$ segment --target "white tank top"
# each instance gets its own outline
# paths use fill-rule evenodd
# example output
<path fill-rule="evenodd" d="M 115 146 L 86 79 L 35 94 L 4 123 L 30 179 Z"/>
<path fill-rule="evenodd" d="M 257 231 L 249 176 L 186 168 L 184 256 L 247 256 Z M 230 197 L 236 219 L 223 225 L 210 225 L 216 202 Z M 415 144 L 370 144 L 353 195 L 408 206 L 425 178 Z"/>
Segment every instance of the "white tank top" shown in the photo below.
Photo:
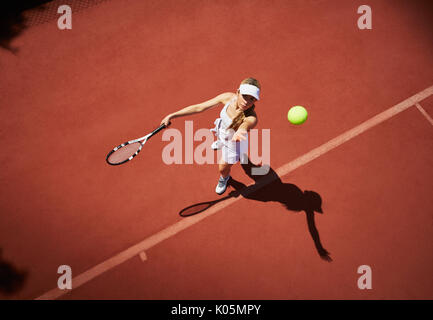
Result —
<path fill-rule="evenodd" d="M 220 117 L 222 120 L 222 124 L 221 129 L 228 129 L 231 124 L 232 124 L 232 120 L 229 116 L 227 112 L 227 109 L 230 104 L 230 103 L 234 101 L 234 98 L 227 103 L 225 105 L 222 109 L 220 113 Z"/>
<path fill-rule="evenodd" d="M 221 141 L 229 141 L 233 137 L 234 131 L 235 130 L 228 130 L 228 129 L 232 123 L 232 120 L 227 113 L 227 109 L 230 104 L 230 103 L 235 101 L 235 99 L 231 99 L 228 103 L 225 104 L 220 113 L 220 118 L 217 118 L 214 123 L 216 127 L 210 130 L 215 133 L 216 137 Z"/>

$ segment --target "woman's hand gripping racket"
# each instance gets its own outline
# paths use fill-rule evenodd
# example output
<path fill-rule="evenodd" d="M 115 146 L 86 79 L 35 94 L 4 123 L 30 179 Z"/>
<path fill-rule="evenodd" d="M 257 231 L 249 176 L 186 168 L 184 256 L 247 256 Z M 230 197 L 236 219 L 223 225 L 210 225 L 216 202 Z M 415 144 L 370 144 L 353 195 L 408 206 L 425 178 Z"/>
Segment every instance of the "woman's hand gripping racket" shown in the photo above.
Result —
<path fill-rule="evenodd" d="M 118 165 L 123 164 L 133 159 L 141 150 L 143 146 L 147 141 L 149 139 L 154 135 L 166 127 L 167 126 L 163 123 L 156 129 L 150 133 L 143 137 L 123 143 L 112 150 L 108 153 L 106 158 L 106 162 L 111 165 Z"/>

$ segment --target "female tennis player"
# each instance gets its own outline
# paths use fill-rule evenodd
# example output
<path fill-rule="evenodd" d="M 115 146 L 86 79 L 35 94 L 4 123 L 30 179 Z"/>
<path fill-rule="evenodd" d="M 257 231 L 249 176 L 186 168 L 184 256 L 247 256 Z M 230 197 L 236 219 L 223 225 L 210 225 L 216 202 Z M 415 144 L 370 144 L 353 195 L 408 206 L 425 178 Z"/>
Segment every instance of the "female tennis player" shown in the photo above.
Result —
<path fill-rule="evenodd" d="M 237 163 L 247 152 L 248 145 L 247 132 L 256 126 L 257 122 L 257 116 L 254 110 L 256 101 L 259 100 L 261 86 L 257 80 L 253 78 L 248 78 L 242 81 L 236 93 L 226 92 L 204 102 L 186 107 L 174 113 L 167 115 L 161 122 L 161 124 L 169 125 L 172 119 L 202 112 L 210 109 L 220 104 L 224 105 L 220 113 L 220 118 L 216 119 L 214 123 L 216 127 L 210 131 L 215 132 L 217 139 L 212 145 L 212 149 L 222 149 L 222 156 L 218 164 L 220 176 L 216 188 L 216 193 L 220 195 L 225 192 L 230 175 L 230 171 L 233 164 Z"/>

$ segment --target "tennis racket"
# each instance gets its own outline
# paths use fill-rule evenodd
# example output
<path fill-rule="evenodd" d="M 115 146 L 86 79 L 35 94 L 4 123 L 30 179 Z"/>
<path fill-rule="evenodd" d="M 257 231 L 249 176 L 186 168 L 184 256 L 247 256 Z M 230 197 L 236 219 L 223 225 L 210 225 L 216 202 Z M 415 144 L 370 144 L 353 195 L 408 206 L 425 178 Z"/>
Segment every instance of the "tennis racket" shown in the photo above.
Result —
<path fill-rule="evenodd" d="M 137 139 L 128 141 L 119 145 L 113 149 L 107 154 L 106 158 L 106 162 L 110 165 L 118 165 L 123 164 L 133 159 L 141 150 L 143 146 L 147 141 L 149 139 L 154 135 L 166 127 L 165 124 L 163 124 L 147 135 Z"/>

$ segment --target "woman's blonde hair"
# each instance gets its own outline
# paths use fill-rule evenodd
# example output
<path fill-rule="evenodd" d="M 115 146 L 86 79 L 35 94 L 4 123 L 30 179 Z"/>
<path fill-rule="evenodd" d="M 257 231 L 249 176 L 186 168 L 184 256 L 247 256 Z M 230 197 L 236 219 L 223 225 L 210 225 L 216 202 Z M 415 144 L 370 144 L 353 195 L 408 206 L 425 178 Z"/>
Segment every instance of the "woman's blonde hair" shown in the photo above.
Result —
<path fill-rule="evenodd" d="M 253 104 L 252 106 L 238 115 L 232 120 L 232 124 L 229 127 L 229 129 L 232 129 L 236 131 L 242 123 L 244 121 L 245 117 L 247 117 L 254 114 L 255 105 Z M 261 87 L 259 81 L 253 78 L 246 78 L 240 83 L 243 84 L 248 84 L 253 85 L 261 89 Z"/>

